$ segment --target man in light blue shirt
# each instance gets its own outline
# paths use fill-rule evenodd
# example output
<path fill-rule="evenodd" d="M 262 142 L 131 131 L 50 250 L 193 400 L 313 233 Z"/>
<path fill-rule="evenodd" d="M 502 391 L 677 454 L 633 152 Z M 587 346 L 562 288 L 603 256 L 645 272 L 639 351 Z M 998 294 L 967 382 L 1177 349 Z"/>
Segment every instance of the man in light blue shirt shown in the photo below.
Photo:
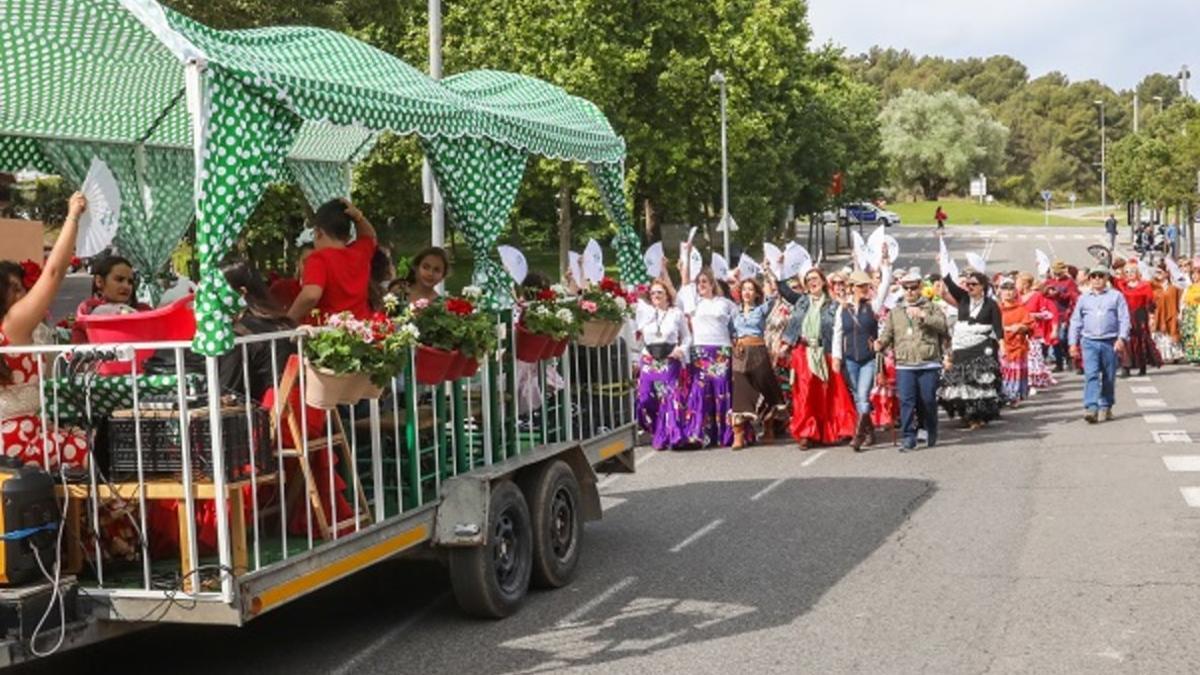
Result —
<path fill-rule="evenodd" d="M 1112 408 L 1115 402 L 1115 383 L 1118 355 L 1123 354 L 1130 331 L 1130 318 L 1128 306 L 1122 294 L 1108 286 L 1112 274 L 1107 267 L 1099 266 L 1091 269 L 1088 277 L 1089 291 L 1080 296 L 1071 315 L 1068 340 L 1072 356 L 1082 356 L 1085 376 L 1084 401 L 1086 422 L 1093 424 L 1102 419 L 1110 421 L 1113 417 Z"/>

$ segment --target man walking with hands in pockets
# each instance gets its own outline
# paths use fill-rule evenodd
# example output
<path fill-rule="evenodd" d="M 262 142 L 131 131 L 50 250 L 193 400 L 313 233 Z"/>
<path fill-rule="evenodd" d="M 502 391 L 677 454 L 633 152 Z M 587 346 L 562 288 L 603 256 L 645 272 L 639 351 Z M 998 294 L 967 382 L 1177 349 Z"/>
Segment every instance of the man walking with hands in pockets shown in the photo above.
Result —
<path fill-rule="evenodd" d="M 1072 357 L 1082 355 L 1085 378 L 1084 398 L 1085 414 L 1084 419 L 1090 424 L 1113 419 L 1112 407 L 1115 403 L 1115 384 L 1118 356 L 1124 353 L 1131 326 L 1129 310 L 1123 295 L 1109 286 L 1111 272 L 1106 266 L 1097 266 L 1088 271 L 1089 290 L 1079 297 L 1071 317 L 1068 341 Z"/>

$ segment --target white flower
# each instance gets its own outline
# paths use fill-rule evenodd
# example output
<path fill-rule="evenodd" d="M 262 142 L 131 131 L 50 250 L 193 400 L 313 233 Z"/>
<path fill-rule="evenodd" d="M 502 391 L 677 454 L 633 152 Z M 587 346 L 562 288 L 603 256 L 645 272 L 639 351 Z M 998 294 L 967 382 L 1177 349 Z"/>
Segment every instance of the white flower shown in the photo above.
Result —
<path fill-rule="evenodd" d="M 574 314 L 568 309 L 564 308 L 559 310 L 555 313 L 557 318 L 565 323 L 572 323 L 574 319 Z"/>
<path fill-rule="evenodd" d="M 544 305 L 537 305 L 534 312 L 540 316 L 547 316 L 551 314 L 551 311 Z"/>
<path fill-rule="evenodd" d="M 482 297 L 483 292 L 481 287 L 473 285 L 464 286 L 461 292 L 463 297 L 469 299 L 474 300 Z"/>
<path fill-rule="evenodd" d="M 390 311 L 394 310 L 399 304 L 399 297 L 392 293 L 387 293 L 383 298 L 383 302 L 386 309 Z"/>
<path fill-rule="evenodd" d="M 568 295 L 568 290 L 565 285 L 559 284 L 553 284 L 550 288 L 556 295 L 560 297 Z"/>
<path fill-rule="evenodd" d="M 399 328 L 401 335 L 415 343 L 420 338 L 420 332 L 418 327 L 414 324 L 408 323 Z"/>
<path fill-rule="evenodd" d="M 624 297 L 616 296 L 614 299 L 616 304 L 620 311 L 624 312 L 627 308 L 627 302 Z"/>

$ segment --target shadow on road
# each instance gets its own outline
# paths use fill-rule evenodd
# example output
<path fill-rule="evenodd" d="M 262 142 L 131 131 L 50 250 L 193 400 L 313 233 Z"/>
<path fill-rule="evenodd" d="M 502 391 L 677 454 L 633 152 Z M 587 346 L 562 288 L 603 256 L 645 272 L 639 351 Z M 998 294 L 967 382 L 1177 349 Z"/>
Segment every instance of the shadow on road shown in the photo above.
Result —
<path fill-rule="evenodd" d="M 787 480 L 774 486 L 768 481 L 707 482 L 616 494 L 604 521 L 588 525 L 580 573 L 574 585 L 555 591 L 533 592 L 519 614 L 502 621 L 479 621 L 465 617 L 447 596 L 449 585 L 445 572 L 437 564 L 389 562 L 255 621 L 243 628 L 160 627 L 13 671 L 21 673 L 326 673 L 353 663 L 354 673 L 544 672 L 574 665 L 599 664 L 682 645 L 787 625 L 810 610 L 820 598 L 903 526 L 908 517 L 935 493 L 934 483 L 916 479 L 812 478 Z"/>

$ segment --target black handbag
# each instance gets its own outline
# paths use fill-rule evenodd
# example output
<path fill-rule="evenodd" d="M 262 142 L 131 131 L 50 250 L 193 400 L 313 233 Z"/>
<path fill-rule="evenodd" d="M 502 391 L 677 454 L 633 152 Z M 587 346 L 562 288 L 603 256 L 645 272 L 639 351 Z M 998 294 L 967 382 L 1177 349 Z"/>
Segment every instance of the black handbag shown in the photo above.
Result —
<path fill-rule="evenodd" d="M 676 348 L 675 345 L 668 343 L 645 344 L 645 348 L 652 358 L 662 361 L 669 358 Z"/>

